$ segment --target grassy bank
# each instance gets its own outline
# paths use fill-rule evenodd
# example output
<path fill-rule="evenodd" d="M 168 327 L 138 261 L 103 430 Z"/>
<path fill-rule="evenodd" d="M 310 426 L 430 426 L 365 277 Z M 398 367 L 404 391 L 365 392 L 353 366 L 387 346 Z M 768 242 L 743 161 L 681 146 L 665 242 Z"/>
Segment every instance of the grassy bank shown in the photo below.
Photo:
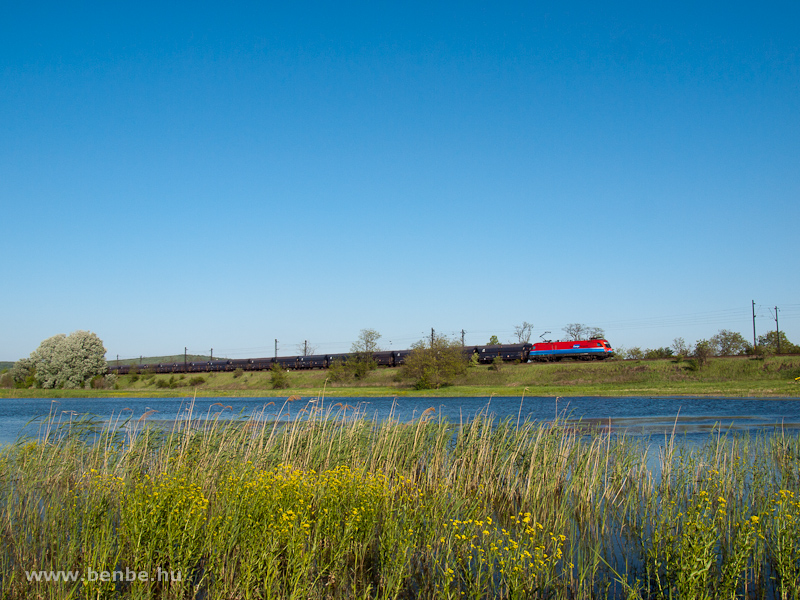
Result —
<path fill-rule="evenodd" d="M 324 386 L 326 396 L 472 396 L 513 395 L 566 396 L 694 395 L 745 397 L 800 397 L 800 385 L 793 380 L 800 375 L 800 356 L 780 356 L 760 360 L 747 357 L 714 358 L 702 368 L 695 368 L 690 362 L 674 360 L 540 363 L 504 365 L 500 371 L 493 371 L 487 366 L 472 367 L 451 386 L 435 390 L 415 390 L 411 381 L 402 379 L 400 369 L 381 368 L 371 372 L 364 380 L 336 384 L 328 380 L 329 372 L 322 370 L 289 372 L 290 388 L 273 391 L 269 372 L 221 373 L 202 373 L 179 375 L 145 375 L 120 377 L 114 390 L 78 390 L 0 389 L 1 397 L 34 397 L 143 396 L 163 397 L 192 395 L 209 397 L 228 396 L 258 396 L 317 395 Z"/>
<path fill-rule="evenodd" d="M 479 418 L 462 426 L 435 420 L 430 412 L 413 424 L 346 419 L 342 414 L 310 412 L 308 420 L 279 427 L 263 419 L 230 423 L 208 421 L 198 430 L 185 421 L 166 432 L 142 428 L 143 421 L 128 423 L 124 436 L 109 428 L 95 433 L 90 423 L 5 449 L 0 456 L 0 593 L 3 597 L 82 598 L 636 598 L 799 597 L 800 588 L 800 438 L 783 436 L 744 438 L 713 436 L 705 447 L 679 452 L 672 439 L 663 441 L 657 473 L 649 470 L 644 446 L 629 439 L 583 435 L 562 423 L 543 425 Z M 88 580 L 71 583 L 31 580 L 30 572 L 68 571 Z M 171 574 L 160 581 L 130 580 L 141 574 Z M 102 581 L 95 573 L 118 572 L 120 581 Z"/>

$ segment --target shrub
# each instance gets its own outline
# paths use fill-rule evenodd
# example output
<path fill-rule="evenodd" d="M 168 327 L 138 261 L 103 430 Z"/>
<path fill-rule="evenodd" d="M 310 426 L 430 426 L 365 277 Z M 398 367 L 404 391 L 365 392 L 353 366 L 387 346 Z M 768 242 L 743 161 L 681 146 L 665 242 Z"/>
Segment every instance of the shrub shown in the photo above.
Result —
<path fill-rule="evenodd" d="M 714 352 L 713 344 L 707 340 L 699 340 L 695 346 L 694 357 L 696 360 L 699 368 L 706 366 Z"/>
<path fill-rule="evenodd" d="M 273 389 L 285 389 L 290 387 L 290 381 L 288 373 L 281 368 L 277 363 L 273 363 L 270 374 L 270 382 Z"/>
<path fill-rule="evenodd" d="M 454 378 L 466 372 L 468 360 L 459 341 L 451 340 L 439 335 L 429 341 L 421 341 L 412 346 L 412 352 L 407 356 L 403 366 L 403 375 L 416 380 L 414 385 L 416 389 L 431 389 L 451 385 Z"/>
<path fill-rule="evenodd" d="M 234 378 L 238 378 L 242 376 L 244 372 L 242 368 L 238 368 L 234 370 L 233 375 Z"/>
<path fill-rule="evenodd" d="M 500 356 L 496 356 L 493 360 L 488 369 L 496 372 L 500 372 L 503 366 L 503 360 Z"/>
<path fill-rule="evenodd" d="M 328 379 L 332 382 L 343 382 L 352 379 L 353 373 L 348 369 L 347 369 L 344 362 L 340 360 L 336 360 L 331 363 L 328 372 Z"/>
<path fill-rule="evenodd" d="M 166 388 L 173 389 L 179 386 L 176 382 L 173 374 L 168 380 L 163 379 L 159 379 L 155 381 L 155 386 L 158 388 Z"/>
<path fill-rule="evenodd" d="M 645 354 L 640 347 L 633 347 L 628 350 L 626 358 L 629 359 L 639 360 L 644 358 Z"/>
<path fill-rule="evenodd" d="M 650 349 L 646 349 L 644 353 L 644 358 L 651 359 L 670 358 L 673 354 L 673 349 L 668 347 L 660 347 L 662 348 Z"/>
<path fill-rule="evenodd" d="M 204 384 L 206 381 L 204 377 L 200 376 L 196 376 L 189 379 L 188 384 L 190 386 L 195 386 Z"/>
<path fill-rule="evenodd" d="M 91 379 L 90 384 L 91 389 L 105 389 L 108 387 L 105 379 L 103 375 L 96 375 Z"/>
<path fill-rule="evenodd" d="M 10 373 L 6 371 L 0 375 L 0 387 L 5 388 L 13 388 L 15 384 L 14 380 Z"/>

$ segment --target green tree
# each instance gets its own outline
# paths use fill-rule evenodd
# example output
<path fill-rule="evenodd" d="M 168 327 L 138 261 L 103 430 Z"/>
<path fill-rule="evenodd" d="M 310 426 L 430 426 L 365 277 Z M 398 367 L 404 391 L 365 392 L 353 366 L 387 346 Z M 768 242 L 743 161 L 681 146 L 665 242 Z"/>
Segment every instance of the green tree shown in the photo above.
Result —
<path fill-rule="evenodd" d="M 359 379 L 363 379 L 373 370 L 377 368 L 377 363 L 374 357 L 374 353 L 381 351 L 378 340 L 382 337 L 380 333 L 373 329 L 362 329 L 359 335 L 358 340 L 351 345 L 351 356 L 344 362 L 344 368 L 351 378 Z"/>
<path fill-rule="evenodd" d="M 800 347 L 790 342 L 782 330 L 778 336 L 778 332 L 774 331 L 771 331 L 758 337 L 758 346 L 764 349 L 770 353 L 788 353 L 792 354 L 796 353 L 800 353 Z"/>
<path fill-rule="evenodd" d="M 36 385 L 35 370 L 33 362 L 30 358 L 23 358 L 16 362 L 10 370 L 9 373 L 14 383 L 14 387 L 21 388 L 28 388 Z"/>
<path fill-rule="evenodd" d="M 405 377 L 415 380 L 415 389 L 437 389 L 443 386 L 451 385 L 455 377 L 466 372 L 469 360 L 462 348 L 460 341 L 448 339 L 444 336 L 435 336 L 431 339 L 421 340 L 413 345 L 411 353 L 406 357 L 403 367 L 403 373 Z"/>
<path fill-rule="evenodd" d="M 500 345 L 500 341 L 496 335 L 492 335 L 487 345 L 491 346 L 496 345 Z"/>
<path fill-rule="evenodd" d="M 662 348 L 650 349 L 646 349 L 644 352 L 644 357 L 648 359 L 670 358 L 673 354 L 672 348 L 666 347 L 660 347 Z"/>
<path fill-rule="evenodd" d="M 639 347 L 633 347 L 628 349 L 626 357 L 628 359 L 637 360 L 645 358 L 645 352 Z"/>
<path fill-rule="evenodd" d="M 59 334 L 43 341 L 30 357 L 37 385 L 43 388 L 82 388 L 97 375 L 103 375 L 108 371 L 105 356 L 106 351 L 101 340 L 93 333 L 85 331 L 76 331 L 69 335 Z"/>
<path fill-rule="evenodd" d="M 362 329 L 359 335 L 358 340 L 351 345 L 351 353 L 370 353 L 379 352 L 381 349 L 378 344 L 378 340 L 382 337 L 380 333 L 373 329 Z"/>
<path fill-rule="evenodd" d="M 698 367 L 702 367 L 706 365 L 714 354 L 714 347 L 711 341 L 707 340 L 698 340 L 695 345 L 693 356 L 697 363 Z"/>
<path fill-rule="evenodd" d="M 686 344 L 685 340 L 681 337 L 678 337 L 673 340 L 671 347 L 675 355 L 684 357 L 690 355 L 692 351 L 691 347 Z"/>
<path fill-rule="evenodd" d="M 740 333 L 722 329 L 709 340 L 712 346 L 714 354 L 718 356 L 739 355 L 747 353 L 748 343 Z"/>

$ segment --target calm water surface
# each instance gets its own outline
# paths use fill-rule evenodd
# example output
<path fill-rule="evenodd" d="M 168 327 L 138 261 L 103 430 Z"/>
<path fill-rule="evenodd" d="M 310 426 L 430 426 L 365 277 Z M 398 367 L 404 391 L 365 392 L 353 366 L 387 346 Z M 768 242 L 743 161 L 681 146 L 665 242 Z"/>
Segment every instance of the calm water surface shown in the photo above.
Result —
<path fill-rule="evenodd" d="M 484 411 L 499 419 L 550 421 L 556 416 L 601 429 L 637 436 L 661 437 L 674 431 L 685 440 L 703 441 L 717 425 L 724 431 L 754 432 L 780 430 L 800 432 L 800 399 L 664 398 L 636 397 L 576 397 L 570 398 L 502 397 L 421 398 L 403 397 L 399 398 L 331 398 L 325 400 L 325 406 L 337 411 L 345 404 L 349 415 L 357 408 L 366 418 L 382 420 L 391 416 L 402 421 L 411 421 L 432 406 L 438 415 L 454 422 L 465 421 Z M 147 413 L 146 420 L 162 423 L 177 419 L 236 418 L 254 415 L 258 418 L 289 420 L 303 415 L 302 409 L 313 406 L 313 397 L 286 403 L 286 398 L 197 398 L 192 406 L 191 398 L 97 398 L 91 399 L 0 399 L 0 443 L 12 443 L 22 435 L 38 435 L 43 417 L 50 414 L 64 422 L 89 413 L 101 421 L 139 419 Z"/>

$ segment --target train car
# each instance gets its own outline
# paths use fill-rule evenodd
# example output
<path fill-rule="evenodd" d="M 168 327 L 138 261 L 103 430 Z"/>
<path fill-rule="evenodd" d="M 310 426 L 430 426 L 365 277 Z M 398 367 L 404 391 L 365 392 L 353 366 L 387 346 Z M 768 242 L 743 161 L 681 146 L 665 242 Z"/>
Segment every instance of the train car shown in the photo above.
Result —
<path fill-rule="evenodd" d="M 249 359 L 249 368 L 246 370 L 267 370 L 271 369 L 275 361 L 271 358 L 257 358 L 253 359 Z"/>
<path fill-rule="evenodd" d="M 469 356 L 477 354 L 479 363 L 484 364 L 492 363 L 498 357 L 507 362 L 519 361 L 527 363 L 532 345 L 529 343 L 522 344 L 505 344 L 469 347 L 465 348 L 465 350 Z"/>
<path fill-rule="evenodd" d="M 254 370 L 253 367 L 254 359 L 233 359 L 231 362 L 231 366 L 233 370 L 240 369 L 247 371 Z"/>
<path fill-rule="evenodd" d="M 298 369 L 303 369 L 326 368 L 327 364 L 327 355 L 309 355 L 307 356 L 298 356 L 296 362 Z"/>
<path fill-rule="evenodd" d="M 271 360 L 271 364 L 278 364 L 282 368 L 288 370 L 292 370 L 297 368 L 298 357 L 277 357 Z"/>
<path fill-rule="evenodd" d="M 386 366 L 390 367 L 395 366 L 394 355 L 393 351 L 381 351 L 373 353 L 373 358 L 378 366 Z"/>
<path fill-rule="evenodd" d="M 326 355 L 326 368 L 330 368 L 334 363 L 343 363 L 352 355 L 345 353 Z"/>
<path fill-rule="evenodd" d="M 530 360 L 542 361 L 555 360 L 560 360 L 564 358 L 583 359 L 581 360 L 605 359 L 614 355 L 613 349 L 608 341 L 604 339 L 594 339 L 590 340 L 543 342 L 534 344 L 529 354 Z"/>
<path fill-rule="evenodd" d="M 406 358 L 411 352 L 411 350 L 401 350 L 397 351 L 392 351 L 393 357 L 393 366 L 400 366 L 404 363 Z"/>

